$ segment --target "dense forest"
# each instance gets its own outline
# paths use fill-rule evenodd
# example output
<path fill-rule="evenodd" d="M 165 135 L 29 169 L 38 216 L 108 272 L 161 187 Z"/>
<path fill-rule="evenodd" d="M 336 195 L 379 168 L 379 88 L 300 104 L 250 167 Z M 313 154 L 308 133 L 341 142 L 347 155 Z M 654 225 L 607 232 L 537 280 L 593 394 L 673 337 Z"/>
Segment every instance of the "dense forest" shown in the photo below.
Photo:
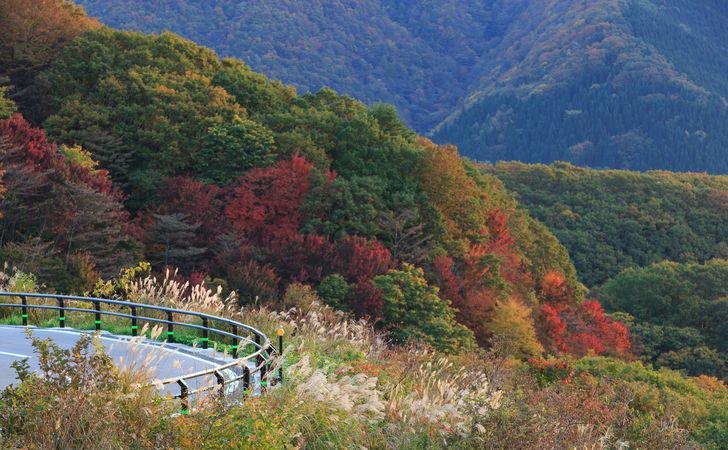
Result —
<path fill-rule="evenodd" d="M 624 312 L 630 316 L 621 316 L 628 323 L 640 355 L 644 360 L 657 366 L 681 369 L 692 375 L 707 374 L 728 380 L 728 282 L 728 260 L 712 260 L 703 265 L 664 262 L 645 268 L 628 269 L 609 281 L 597 291 L 608 309 Z"/>
<path fill-rule="evenodd" d="M 102 439 L 110 448 L 132 440 L 141 448 L 259 447 L 260 440 L 274 447 L 399 447 L 428 448 L 444 444 L 456 448 L 527 446 L 531 448 L 638 445 L 659 448 L 702 446 L 718 449 L 728 433 L 724 332 L 726 264 L 696 241 L 692 258 L 705 265 L 670 263 L 618 273 L 633 264 L 610 262 L 605 270 L 590 272 L 547 227 L 553 225 L 505 174 L 519 170 L 478 165 L 460 156 L 456 147 L 435 144 L 409 128 L 391 105 L 368 105 L 327 88 L 306 95 L 256 72 L 239 59 L 227 58 L 170 32 L 148 34 L 110 29 L 87 17 L 81 8 L 62 0 L 42 0 L 29 7 L 24 0 L 0 1 L 0 256 L 0 288 L 6 290 L 92 294 L 207 310 L 259 326 L 267 332 L 282 324 L 291 338 L 285 360 L 290 377 L 284 387 L 237 405 L 201 408 L 189 417 L 173 417 L 159 397 L 81 346 L 72 355 L 35 341 L 38 357 L 49 363 L 43 379 L 19 367 L 19 384 L 0 393 L 0 445 L 11 447 L 47 447 L 51 439 L 77 449 Z M 645 197 L 697 203 L 695 222 L 713 231 L 700 238 L 723 242 L 723 178 L 620 173 Z M 650 297 L 632 298 L 654 279 L 676 280 Z M 104 432 L 94 426 L 94 415 L 119 422 L 118 428 Z M 676 234 L 696 225 L 676 213 Z M 674 328 L 687 337 L 680 345 L 670 340 Z M 12 324 L 13 317 L 2 311 L 0 321 Z M 578 173 L 581 169 L 560 165 L 555 169 Z M 667 306 L 651 315 L 652 303 Z M 688 315 L 674 311 L 684 301 Z M 71 360 L 83 370 L 68 369 Z"/>
<path fill-rule="evenodd" d="M 596 170 L 581 168 L 565 163 L 556 163 L 550 166 L 525 164 L 514 162 L 480 166 L 485 173 L 497 175 L 516 196 L 519 202 L 530 214 L 548 227 L 568 249 L 581 281 L 591 287 L 600 285 L 626 268 L 647 266 L 665 260 L 680 262 L 704 262 L 713 258 L 728 258 L 728 177 L 664 172 L 641 173 L 616 170 Z"/>
<path fill-rule="evenodd" d="M 580 279 L 595 290 L 595 296 L 603 301 L 608 311 L 628 313 L 619 317 L 628 325 L 636 344 L 635 353 L 651 364 L 682 369 L 692 373 L 711 373 L 721 378 L 727 378 L 728 351 L 721 340 L 726 331 L 721 328 L 728 318 L 724 303 L 728 292 L 728 274 L 725 263 L 728 253 L 728 177 L 662 172 L 641 173 L 616 170 L 596 170 L 576 167 L 567 163 L 556 163 L 550 166 L 513 163 L 480 166 L 483 172 L 496 175 L 515 195 L 521 205 L 551 230 L 568 249 Z"/>
<path fill-rule="evenodd" d="M 270 4 L 245 0 L 194 0 L 188 1 L 168 0 L 152 3 L 141 0 L 108 1 L 104 0 L 78 1 L 94 16 L 100 17 L 106 24 L 117 28 L 149 32 L 172 31 L 216 50 L 223 55 L 240 57 L 255 70 L 294 85 L 304 91 L 317 91 L 325 86 L 367 102 L 385 102 L 395 105 L 407 122 L 421 133 L 433 128 L 453 110 L 459 98 L 466 94 L 470 81 L 477 77 L 487 49 L 499 40 L 512 15 L 524 9 L 527 2 L 425 1 L 358 0 L 348 1 L 295 0 Z"/>
<path fill-rule="evenodd" d="M 728 35 L 723 24 L 728 20 L 728 6 L 719 0 L 696 3 L 686 0 L 612 0 L 488 1 L 440 2 L 369 0 L 350 2 L 279 2 L 273 5 L 244 1 L 165 1 L 161 2 L 86 0 L 81 3 L 107 24 L 121 28 L 157 32 L 169 29 L 214 48 L 226 55 L 242 57 L 254 69 L 310 92 L 326 85 L 370 103 L 381 101 L 394 104 L 407 123 L 436 142 L 456 144 L 465 155 L 480 161 L 518 160 L 526 162 L 568 161 L 582 165 L 638 170 L 657 169 L 727 173 L 728 161 L 723 150 L 727 146 L 728 86 L 722 76 L 728 66 Z"/>
<path fill-rule="evenodd" d="M 541 348 L 575 353 L 623 353 L 630 347 L 622 326 L 582 305 L 584 293 L 564 247 L 542 225 L 520 210 L 499 180 L 461 159 L 455 148 L 436 146 L 407 129 L 390 106 L 368 106 L 327 89 L 300 97 L 290 88 L 255 73 L 237 59 L 219 59 L 215 53 L 172 34 L 145 35 L 89 25 L 41 68 L 9 51 L 10 96 L 33 122 L 17 114 L 2 122 L 6 193 L 3 205 L 3 259 L 37 276 L 40 282 L 63 292 L 91 290 L 99 276 L 108 277 L 135 259 L 147 258 L 159 272 L 166 267 L 177 267 L 181 276 L 220 283 L 241 293 L 240 303 L 277 300 L 292 282 L 312 284 L 329 304 L 370 318 L 402 343 L 417 335 L 441 350 L 488 343 L 501 324 L 493 323 L 506 305 L 523 308 L 528 314 L 507 319 L 525 321 L 526 343 L 516 336 L 525 354 Z M 54 20 L 75 20 L 75 10 Z M 425 283 L 427 294 L 418 295 L 418 283 Z M 9 26 L 26 26 L 20 19 Z"/>
<path fill-rule="evenodd" d="M 529 19 L 540 25 L 525 33 L 523 38 L 505 43 L 501 53 L 519 52 L 523 55 L 516 69 L 504 64 L 497 76 L 485 77 L 480 86 L 472 90 L 467 105 L 447 120 L 435 133 L 435 140 L 457 143 L 465 153 L 481 160 L 518 160 L 526 162 L 547 162 L 563 160 L 594 167 L 626 168 L 635 170 L 660 169 L 725 173 L 728 169 L 724 149 L 728 140 L 725 125 L 728 112 L 725 85 L 714 79 L 728 60 L 727 34 L 723 25 L 728 15 L 726 3 L 718 1 L 702 2 L 699 7 L 688 1 L 600 1 L 596 2 L 550 2 L 550 7 L 529 10 Z"/>

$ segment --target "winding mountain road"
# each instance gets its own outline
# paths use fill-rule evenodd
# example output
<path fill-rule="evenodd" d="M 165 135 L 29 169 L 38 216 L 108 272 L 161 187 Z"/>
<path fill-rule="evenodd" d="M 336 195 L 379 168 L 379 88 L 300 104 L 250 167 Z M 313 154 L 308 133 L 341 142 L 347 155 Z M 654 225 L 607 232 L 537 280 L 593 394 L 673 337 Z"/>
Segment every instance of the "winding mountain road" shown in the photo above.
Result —
<path fill-rule="evenodd" d="M 182 345 L 163 343 L 146 339 L 136 343 L 131 342 L 131 337 L 114 335 L 101 331 L 99 338 L 105 349 L 117 365 L 137 367 L 146 359 L 151 360 L 152 377 L 158 379 L 167 379 L 202 371 L 233 361 L 223 354 L 212 349 L 207 350 L 195 349 Z M 38 369 L 38 359 L 31 342 L 26 333 L 26 328 L 19 326 L 0 326 L 0 390 L 18 382 L 16 374 L 11 365 L 14 361 L 27 359 L 32 369 Z M 68 328 L 42 328 L 28 327 L 34 336 L 42 339 L 51 338 L 56 345 L 64 349 L 71 349 L 83 334 L 94 334 L 94 332 L 76 330 Z M 188 381 L 192 389 L 205 384 L 215 382 L 214 376 L 207 376 Z M 164 388 L 174 396 L 178 391 L 175 385 L 169 385 Z M 234 378 L 233 369 L 227 369 L 230 373 L 225 378 Z M 235 383 L 226 386 L 226 390 L 235 390 Z"/>

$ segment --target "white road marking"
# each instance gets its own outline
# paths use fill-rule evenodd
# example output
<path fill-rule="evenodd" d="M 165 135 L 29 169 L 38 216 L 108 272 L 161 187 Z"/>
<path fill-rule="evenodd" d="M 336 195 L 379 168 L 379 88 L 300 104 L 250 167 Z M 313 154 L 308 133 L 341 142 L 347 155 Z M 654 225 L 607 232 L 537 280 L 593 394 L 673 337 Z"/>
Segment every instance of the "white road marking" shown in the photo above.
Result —
<path fill-rule="evenodd" d="M 170 353 L 177 354 L 181 354 L 183 357 L 195 360 L 211 366 L 220 365 L 216 363 L 207 359 L 200 358 L 185 352 L 179 352 L 180 349 L 164 347 L 160 342 L 159 344 L 147 343 L 141 340 L 140 345 L 151 347 Z M 117 343 L 129 343 L 132 337 L 112 337 L 101 335 L 98 338 Z M 47 332 L 76 335 L 82 334 L 83 332 L 70 331 L 54 329 L 34 329 L 37 330 L 41 330 Z"/>
<path fill-rule="evenodd" d="M 212 361 L 195 356 L 176 348 L 165 347 L 162 343 L 150 343 L 142 341 L 134 344 L 152 348 L 176 355 L 183 359 L 195 360 L 210 366 L 220 365 L 220 363 Z M 50 334 L 54 333 L 78 336 L 85 333 L 90 334 L 94 334 L 81 330 L 72 330 L 52 329 L 32 328 L 35 332 L 39 331 Z M 99 339 L 118 344 L 130 343 L 132 337 L 120 336 L 98 335 Z M 238 389 L 241 381 L 237 381 L 233 383 L 226 383 L 225 388 L 226 393 L 231 393 Z M 222 372 L 225 379 L 231 379 L 237 376 L 234 370 L 225 368 Z M 30 358 L 30 356 L 4 352 L 0 352 L 0 355 L 5 355 L 20 358 Z M 112 346 L 109 350 L 113 349 L 113 344 Z"/>

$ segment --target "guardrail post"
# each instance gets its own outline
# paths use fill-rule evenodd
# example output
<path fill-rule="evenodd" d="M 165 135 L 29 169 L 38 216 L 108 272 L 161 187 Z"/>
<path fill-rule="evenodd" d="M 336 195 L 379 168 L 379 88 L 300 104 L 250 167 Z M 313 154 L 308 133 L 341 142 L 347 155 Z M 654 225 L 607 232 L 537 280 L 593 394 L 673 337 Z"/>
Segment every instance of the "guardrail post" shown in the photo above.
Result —
<path fill-rule="evenodd" d="M 101 317 L 101 312 L 100 314 L 101 309 L 100 302 L 96 300 L 94 302 L 93 300 L 95 312 L 95 329 L 96 331 L 100 331 L 102 322 Z"/>
<path fill-rule="evenodd" d="M 223 400 L 225 396 L 225 379 L 221 372 L 219 370 L 215 370 L 214 375 L 217 381 L 217 383 L 219 387 L 219 391 L 220 399 Z"/>
<path fill-rule="evenodd" d="M 250 371 L 249 367 L 245 366 L 243 368 L 243 395 L 247 397 L 250 393 L 249 391 L 250 389 Z"/>
<path fill-rule="evenodd" d="M 22 325 L 26 327 L 28 326 L 28 316 L 27 299 L 25 296 L 21 296 L 21 301 L 22 307 L 21 309 Z"/>
<path fill-rule="evenodd" d="M 254 340 L 255 340 L 256 347 L 256 351 L 261 350 L 262 350 L 261 339 L 259 335 L 255 334 Z M 256 359 L 256 366 L 260 366 L 263 362 L 263 358 L 262 354 L 259 353 Z"/>
<path fill-rule="evenodd" d="M 283 380 L 283 338 L 285 331 L 282 326 L 275 331 L 278 336 L 278 353 L 279 361 L 278 378 L 278 382 L 282 384 Z"/>
<path fill-rule="evenodd" d="M 233 325 L 231 327 L 231 333 L 236 336 L 232 338 L 232 356 L 234 359 L 238 353 L 239 344 L 239 340 L 237 336 L 238 331 L 237 326 Z"/>
<path fill-rule="evenodd" d="M 132 316 L 131 323 L 131 333 L 134 338 L 138 335 L 138 327 L 137 318 L 136 307 L 132 306 L 130 308 Z"/>
<path fill-rule="evenodd" d="M 263 363 L 263 364 L 260 365 L 260 377 L 261 393 L 265 392 L 266 388 L 268 384 L 268 366 L 269 362 L 266 358 Z"/>
<path fill-rule="evenodd" d="M 180 387 L 181 391 L 180 396 L 182 406 L 180 414 L 186 415 L 190 414 L 189 388 L 189 387 L 184 380 L 181 379 L 176 382 Z"/>
<path fill-rule="evenodd" d="M 167 335 L 167 342 L 170 343 L 175 343 L 174 334 L 173 317 L 173 313 L 169 310 L 167 313 L 168 326 Z"/>
<path fill-rule="evenodd" d="M 64 299 L 62 298 L 58 298 L 59 314 L 58 321 L 59 319 L 59 327 L 61 328 L 65 328 L 65 316 Z"/>
<path fill-rule="evenodd" d="M 208 349 L 209 345 L 209 328 L 208 319 L 205 317 L 202 318 L 203 322 L 203 336 L 201 340 L 202 342 L 202 348 L 204 349 Z"/>

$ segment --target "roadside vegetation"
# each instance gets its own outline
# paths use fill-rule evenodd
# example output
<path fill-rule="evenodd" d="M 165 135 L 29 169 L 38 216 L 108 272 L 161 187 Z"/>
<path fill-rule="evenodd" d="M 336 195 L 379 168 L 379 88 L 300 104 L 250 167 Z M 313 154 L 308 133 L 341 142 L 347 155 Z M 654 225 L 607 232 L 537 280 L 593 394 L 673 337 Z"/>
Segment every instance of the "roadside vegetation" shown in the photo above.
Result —
<path fill-rule="evenodd" d="M 706 376 L 690 378 L 666 369 L 654 370 L 641 363 L 605 357 L 515 359 L 506 341 L 486 351 L 439 352 L 419 341 L 393 346 L 390 336 L 374 329 L 372 324 L 325 305 L 311 287 L 292 284 L 282 302 L 274 305 L 242 307 L 218 296 L 216 290 L 198 286 L 194 296 L 189 289 L 164 289 L 171 282 L 141 274 L 139 278 L 115 279 L 118 297 L 212 312 L 255 325 L 271 335 L 281 324 L 286 332 L 284 359 L 285 381 L 264 395 L 220 403 L 215 397 L 194 400 L 191 415 L 179 415 L 179 402 L 160 395 L 149 378 L 148 363 L 116 368 L 90 338 L 82 339 L 73 351 L 58 350 L 51 342 L 33 340 L 43 370 L 32 375 L 22 363 L 17 365 L 19 381 L 0 396 L 0 425 L 3 447 L 48 448 L 346 448 L 361 446 L 367 448 L 629 448 L 719 448 L 727 436 L 728 390 L 720 380 Z"/>

